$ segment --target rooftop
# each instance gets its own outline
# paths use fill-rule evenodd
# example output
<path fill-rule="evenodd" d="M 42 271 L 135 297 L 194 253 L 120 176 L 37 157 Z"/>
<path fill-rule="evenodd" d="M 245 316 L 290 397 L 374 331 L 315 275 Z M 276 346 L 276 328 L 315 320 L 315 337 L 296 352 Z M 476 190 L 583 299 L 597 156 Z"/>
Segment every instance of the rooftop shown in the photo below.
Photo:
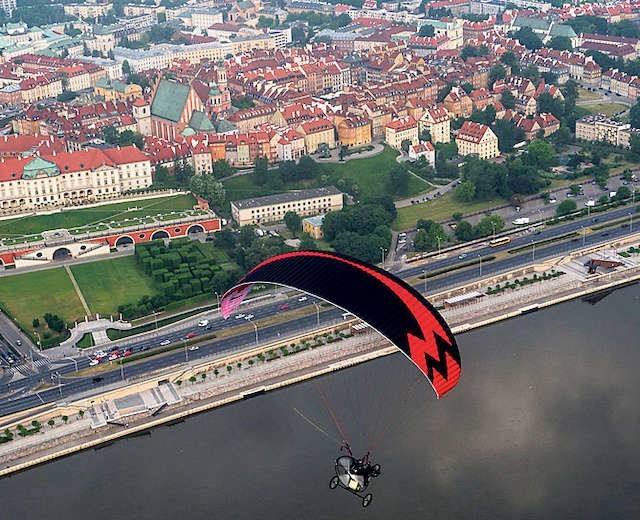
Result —
<path fill-rule="evenodd" d="M 315 198 L 341 194 L 343 192 L 332 186 L 327 187 L 295 191 L 255 198 L 233 201 L 232 205 L 239 209 L 243 209 L 266 206 Z"/>

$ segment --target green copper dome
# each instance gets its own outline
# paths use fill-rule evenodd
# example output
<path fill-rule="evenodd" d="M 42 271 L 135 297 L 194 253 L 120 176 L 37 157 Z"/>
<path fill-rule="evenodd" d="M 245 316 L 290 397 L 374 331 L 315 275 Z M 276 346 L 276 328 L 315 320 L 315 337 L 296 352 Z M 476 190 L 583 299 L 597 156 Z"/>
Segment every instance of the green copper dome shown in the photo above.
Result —
<path fill-rule="evenodd" d="M 55 163 L 45 160 L 40 157 L 36 157 L 24 166 L 22 177 L 24 179 L 33 179 L 44 174 L 48 177 L 51 177 L 59 175 L 60 171 Z"/>

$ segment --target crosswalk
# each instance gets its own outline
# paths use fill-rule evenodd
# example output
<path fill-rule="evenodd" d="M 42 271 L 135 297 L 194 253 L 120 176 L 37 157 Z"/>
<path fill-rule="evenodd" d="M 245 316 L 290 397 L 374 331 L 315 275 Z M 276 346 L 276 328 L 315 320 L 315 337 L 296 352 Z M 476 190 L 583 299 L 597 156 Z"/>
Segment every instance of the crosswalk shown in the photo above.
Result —
<path fill-rule="evenodd" d="M 33 363 L 29 360 L 21 362 L 18 364 L 14 365 L 10 368 L 10 372 L 16 374 L 20 374 L 24 376 L 29 376 L 33 375 L 34 371 L 48 370 L 51 365 L 49 361 L 45 358 L 40 358 L 38 359 L 34 359 Z"/>

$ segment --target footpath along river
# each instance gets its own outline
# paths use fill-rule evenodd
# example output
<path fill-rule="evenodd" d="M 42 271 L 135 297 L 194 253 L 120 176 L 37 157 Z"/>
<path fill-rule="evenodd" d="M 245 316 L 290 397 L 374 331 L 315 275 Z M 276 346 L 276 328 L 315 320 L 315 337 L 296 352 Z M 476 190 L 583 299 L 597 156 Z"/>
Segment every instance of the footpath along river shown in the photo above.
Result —
<path fill-rule="evenodd" d="M 55 519 L 74 520 L 154 520 L 230 518 L 271 520 L 296 519 L 411 519 L 440 518 L 507 519 L 640 518 L 640 407 L 637 400 L 640 393 L 640 285 L 618 290 L 595 304 L 574 301 L 458 336 L 464 367 L 460 386 L 439 401 L 405 358 L 398 354 L 187 419 L 184 423 L 153 430 L 150 435 L 122 440 L 102 449 L 88 451 L 0 480 L 0 515 L 3 520 Z M 382 465 L 383 473 L 369 488 L 375 499 L 366 511 L 349 492 L 328 489 L 340 436 L 323 402 L 325 398 L 355 450 L 373 449 L 373 458 Z"/>

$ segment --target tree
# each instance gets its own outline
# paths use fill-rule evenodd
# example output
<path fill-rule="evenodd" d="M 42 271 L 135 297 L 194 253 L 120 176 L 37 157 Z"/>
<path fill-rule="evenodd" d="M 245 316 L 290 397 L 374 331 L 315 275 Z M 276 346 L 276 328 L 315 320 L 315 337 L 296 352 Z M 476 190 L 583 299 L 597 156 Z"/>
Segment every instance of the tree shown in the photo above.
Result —
<path fill-rule="evenodd" d="M 492 127 L 492 129 L 498 138 L 498 145 L 501 152 L 508 152 L 512 151 L 514 145 L 524 139 L 524 131 L 520 128 L 519 128 L 511 121 L 503 119 L 496 119 Z"/>
<path fill-rule="evenodd" d="M 468 241 L 474 239 L 474 232 L 473 227 L 468 221 L 462 221 L 457 224 L 455 231 L 456 238 L 461 241 Z"/>
<path fill-rule="evenodd" d="M 556 215 L 561 216 L 566 215 L 576 211 L 577 205 L 575 201 L 567 199 L 560 203 L 556 209 Z"/>
<path fill-rule="evenodd" d="M 489 77 L 489 81 L 492 86 L 495 81 L 501 79 L 505 79 L 507 74 L 505 67 L 500 64 L 496 64 L 491 68 Z"/>
<path fill-rule="evenodd" d="M 544 92 L 545 93 L 540 94 L 537 100 L 538 108 L 539 113 L 549 113 L 553 114 L 556 118 L 561 119 L 565 113 L 565 109 L 563 101 L 559 98 L 555 98 L 548 93 Z"/>
<path fill-rule="evenodd" d="M 626 186 L 620 186 L 617 190 L 616 192 L 615 199 L 620 201 L 623 200 L 630 198 L 632 193 L 630 189 Z"/>
<path fill-rule="evenodd" d="M 295 236 L 297 236 L 297 233 L 301 231 L 302 227 L 302 220 L 300 216 L 294 211 L 287 211 L 284 216 L 284 220 L 285 224 L 291 233 Z"/>
<path fill-rule="evenodd" d="M 471 202 L 474 198 L 476 192 L 476 188 L 474 182 L 470 180 L 466 180 L 457 187 L 455 191 L 455 197 L 458 201 L 463 202 Z"/>
<path fill-rule="evenodd" d="M 396 195 L 406 195 L 408 192 L 410 174 L 408 172 L 402 165 L 396 164 L 391 170 L 389 176 L 388 187 L 388 191 Z"/>
<path fill-rule="evenodd" d="M 192 384 L 196 382 L 196 380 L 197 380 L 195 376 L 191 376 L 189 379 L 189 380 Z"/>
<path fill-rule="evenodd" d="M 640 102 L 638 102 L 632 107 L 631 108 L 629 114 L 629 121 L 632 127 L 635 128 L 639 128 L 640 130 Z"/>
<path fill-rule="evenodd" d="M 40 326 L 40 322 L 38 317 L 36 317 L 32 320 L 32 324 L 33 328 L 38 328 Z"/>
<path fill-rule="evenodd" d="M 266 184 L 268 180 L 269 171 L 268 170 L 268 160 L 264 157 L 258 157 L 255 162 L 255 166 L 254 171 L 255 177 L 254 177 L 256 185 L 262 186 Z"/>
<path fill-rule="evenodd" d="M 218 159 L 214 164 L 213 170 L 213 174 L 219 179 L 227 177 L 233 174 L 234 170 L 232 166 L 224 159 Z"/>
<path fill-rule="evenodd" d="M 55 421 L 52 417 L 52 419 L 49 419 L 47 423 L 50 427 L 53 427 L 55 423 Z"/>
<path fill-rule="evenodd" d="M 520 43 L 530 50 L 535 50 L 539 49 L 543 47 L 543 43 L 539 36 L 534 33 L 531 27 L 523 27 L 514 33 L 513 32 L 513 37 L 517 39 Z"/>
<path fill-rule="evenodd" d="M 572 50 L 573 48 L 571 41 L 571 39 L 565 36 L 554 36 L 547 45 L 553 49 L 562 51 L 563 50 Z"/>
<path fill-rule="evenodd" d="M 206 174 L 201 175 L 195 175 L 190 178 L 189 183 L 189 187 L 192 192 L 206 199 L 210 204 L 210 205 L 218 208 L 222 206 L 226 199 L 226 193 L 223 184 L 215 179 L 214 175 Z"/>
<path fill-rule="evenodd" d="M 409 139 L 403 139 L 401 143 L 401 149 L 405 154 L 408 153 L 410 147 L 412 143 L 413 142 Z"/>
<path fill-rule="evenodd" d="M 201 375 L 201 379 L 204 381 L 206 379 L 207 375 L 206 373 L 202 373 Z"/>
<path fill-rule="evenodd" d="M 514 73 L 513 69 L 519 66 L 519 60 L 513 52 L 514 51 L 507 51 L 500 56 L 500 61 L 511 68 L 513 73 Z"/>
<path fill-rule="evenodd" d="M 502 91 L 501 96 L 501 102 L 503 106 L 507 109 L 514 109 L 515 107 L 515 98 L 511 91 L 507 89 L 506 89 Z"/>
<path fill-rule="evenodd" d="M 66 415 L 62 415 L 62 418 L 61 416 L 62 421 L 66 424 L 68 421 L 69 417 Z"/>
<path fill-rule="evenodd" d="M 484 110 L 485 120 L 487 125 L 491 125 L 494 123 L 496 116 L 496 111 L 493 105 L 488 105 Z"/>
<path fill-rule="evenodd" d="M 435 28 L 431 25 L 426 24 L 421 26 L 419 32 L 418 31 L 418 36 L 423 37 L 433 37 L 435 33 L 434 29 Z"/>
<path fill-rule="evenodd" d="M 503 218 L 498 215 L 488 215 L 482 219 L 474 228 L 474 232 L 477 237 L 482 237 L 491 235 L 501 231 L 505 227 L 505 222 Z"/>
<path fill-rule="evenodd" d="M 545 170 L 555 163 L 556 159 L 556 152 L 552 144 L 541 139 L 536 139 L 528 145 L 526 157 L 528 163 L 540 169 Z"/>
<path fill-rule="evenodd" d="M 122 64 L 122 72 L 123 74 L 128 76 L 131 72 L 131 68 L 129 62 L 125 59 Z"/>

